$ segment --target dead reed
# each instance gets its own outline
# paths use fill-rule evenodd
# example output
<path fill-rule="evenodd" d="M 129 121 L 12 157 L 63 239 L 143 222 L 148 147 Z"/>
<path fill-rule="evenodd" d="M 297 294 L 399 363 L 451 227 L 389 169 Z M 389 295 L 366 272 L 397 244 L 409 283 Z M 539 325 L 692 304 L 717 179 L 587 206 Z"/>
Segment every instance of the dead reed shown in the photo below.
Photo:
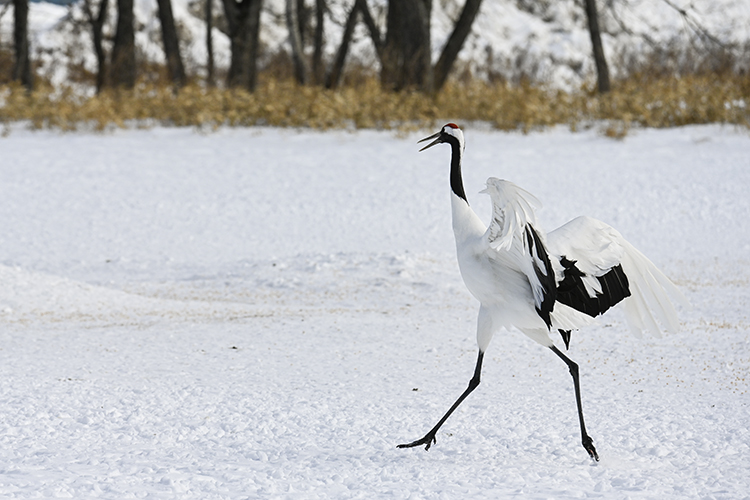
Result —
<path fill-rule="evenodd" d="M 69 90 L 56 90 L 46 85 L 29 94 L 18 86 L 0 86 L 0 122 L 7 124 L 24 120 L 33 129 L 55 129 L 65 131 L 84 129 L 104 130 L 112 127 L 161 125 L 212 128 L 223 126 L 249 126 L 304 127 L 318 129 L 408 129 L 437 126 L 445 120 L 486 122 L 496 129 L 527 131 L 562 124 L 575 128 L 604 123 L 604 134 L 620 138 L 632 127 L 671 127 L 691 124 L 720 123 L 750 127 L 750 76 L 725 73 L 666 77 L 635 76 L 616 83 L 612 92 L 602 96 L 587 88 L 566 92 L 529 84 L 490 84 L 478 81 L 448 84 L 439 94 L 432 96 L 415 91 L 387 92 L 373 78 L 334 91 L 312 86 L 303 87 L 287 80 L 265 79 L 254 93 L 189 85 L 176 93 L 170 86 L 142 83 L 133 91 L 109 90 L 97 96 L 87 98 Z"/>

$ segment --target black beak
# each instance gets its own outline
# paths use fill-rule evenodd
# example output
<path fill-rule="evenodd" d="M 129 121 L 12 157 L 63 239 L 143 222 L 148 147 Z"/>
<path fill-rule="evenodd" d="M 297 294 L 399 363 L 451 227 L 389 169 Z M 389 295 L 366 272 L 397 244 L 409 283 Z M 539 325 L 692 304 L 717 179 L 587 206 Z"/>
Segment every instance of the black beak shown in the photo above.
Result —
<path fill-rule="evenodd" d="M 435 134 L 418 141 L 418 143 L 421 143 L 432 139 L 436 139 L 434 141 L 421 149 L 420 148 L 420 152 L 425 150 L 437 144 L 439 144 L 443 142 L 440 136 L 442 132 L 439 132 Z"/>

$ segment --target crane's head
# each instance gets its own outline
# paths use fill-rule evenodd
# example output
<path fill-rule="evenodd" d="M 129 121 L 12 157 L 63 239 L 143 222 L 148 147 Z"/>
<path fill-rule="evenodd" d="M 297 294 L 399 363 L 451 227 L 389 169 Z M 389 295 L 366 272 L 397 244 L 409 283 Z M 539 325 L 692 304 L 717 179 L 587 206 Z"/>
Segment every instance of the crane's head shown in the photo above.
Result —
<path fill-rule="evenodd" d="M 463 134 L 460 128 L 454 123 L 449 123 L 442 127 L 441 131 L 417 142 L 420 143 L 433 139 L 435 140 L 420 150 L 423 151 L 435 145 L 447 142 L 457 142 L 462 151 L 463 150 L 464 142 Z"/>

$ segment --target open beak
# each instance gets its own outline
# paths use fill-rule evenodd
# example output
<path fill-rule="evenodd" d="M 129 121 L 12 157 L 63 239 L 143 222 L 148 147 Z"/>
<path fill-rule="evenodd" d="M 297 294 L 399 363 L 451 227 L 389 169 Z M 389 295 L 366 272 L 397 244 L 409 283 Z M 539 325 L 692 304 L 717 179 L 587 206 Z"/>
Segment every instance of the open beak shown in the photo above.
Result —
<path fill-rule="evenodd" d="M 421 143 L 432 139 L 436 139 L 435 140 L 426 146 L 419 150 L 420 152 L 425 150 L 437 144 L 439 144 L 443 142 L 440 137 L 441 133 L 442 132 L 439 132 L 435 134 L 418 141 L 418 143 Z"/>

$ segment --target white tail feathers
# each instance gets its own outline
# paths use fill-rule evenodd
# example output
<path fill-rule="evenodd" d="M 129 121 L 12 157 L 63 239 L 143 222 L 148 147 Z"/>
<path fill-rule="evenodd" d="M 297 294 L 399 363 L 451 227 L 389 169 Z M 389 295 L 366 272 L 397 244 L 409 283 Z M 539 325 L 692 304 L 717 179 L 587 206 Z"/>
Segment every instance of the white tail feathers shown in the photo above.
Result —
<path fill-rule="evenodd" d="M 631 296 L 623 301 L 623 305 L 626 317 L 632 332 L 640 339 L 642 331 L 648 330 L 657 337 L 661 337 L 661 329 L 659 325 L 668 332 L 673 333 L 679 329 L 679 321 L 672 299 L 685 308 L 690 308 L 688 301 L 672 282 L 646 257 L 622 238 L 621 243 L 625 250 L 622 260 L 622 267 L 629 281 Z"/>

